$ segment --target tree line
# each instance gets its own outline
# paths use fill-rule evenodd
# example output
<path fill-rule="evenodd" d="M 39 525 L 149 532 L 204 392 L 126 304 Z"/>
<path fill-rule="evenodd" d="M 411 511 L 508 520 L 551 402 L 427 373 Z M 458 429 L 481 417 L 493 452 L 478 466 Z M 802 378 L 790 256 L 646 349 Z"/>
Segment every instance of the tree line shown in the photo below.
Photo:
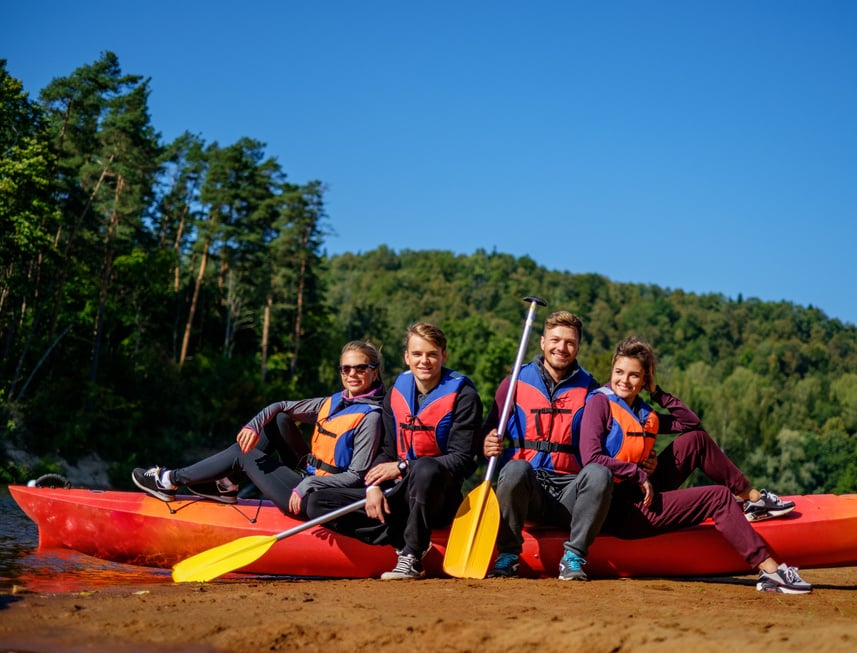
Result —
<path fill-rule="evenodd" d="M 326 255 L 323 244 L 331 229 L 322 181 L 293 184 L 262 142 L 246 137 L 225 146 L 188 131 L 165 144 L 147 112 L 150 79 L 123 73 L 116 55 L 109 52 L 45 86 L 34 101 L 0 60 L 0 260 L 0 405 L 3 443 L 38 455 L 46 472 L 58 456 L 70 461 L 93 452 L 110 463 L 113 484 L 124 488 L 132 466 L 187 462 L 232 440 L 242 424 L 270 401 L 326 394 L 338 386 L 337 359 L 342 343 L 359 337 L 381 345 L 388 382 L 402 369 L 402 338 L 407 324 L 420 319 L 438 324 L 450 338 L 449 364 L 472 377 L 486 405 L 514 359 L 525 309 L 522 297 L 536 294 L 549 302 L 545 312 L 563 307 L 580 315 L 585 324 L 579 361 L 602 382 L 607 380 L 613 347 L 629 333 L 652 341 L 660 357 L 659 382 L 698 411 L 710 433 L 757 484 L 788 493 L 857 492 L 857 330 L 810 307 L 667 290 L 651 285 L 614 283 L 602 276 L 544 269 L 529 258 L 482 250 L 463 256 L 444 251 L 395 251 L 383 245 L 363 254 Z M 13 481 L 34 474 L 3 458 L 0 480 Z"/>

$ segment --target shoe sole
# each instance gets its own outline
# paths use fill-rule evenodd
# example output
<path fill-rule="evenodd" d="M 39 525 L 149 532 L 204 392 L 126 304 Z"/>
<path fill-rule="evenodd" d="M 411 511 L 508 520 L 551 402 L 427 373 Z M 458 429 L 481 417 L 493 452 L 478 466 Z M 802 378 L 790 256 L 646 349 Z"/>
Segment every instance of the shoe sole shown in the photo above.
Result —
<path fill-rule="evenodd" d="M 137 487 L 141 490 L 153 497 L 158 499 L 164 502 L 171 502 L 175 500 L 175 496 L 164 493 L 145 486 L 138 482 L 136 477 L 132 476 L 132 480 Z"/>
<path fill-rule="evenodd" d="M 416 576 L 412 575 L 408 575 L 391 572 L 384 572 L 379 579 L 384 580 L 418 580 L 424 578 L 426 572 L 423 572 Z"/>
<path fill-rule="evenodd" d="M 589 578 L 585 574 L 581 576 L 566 576 L 568 577 L 559 576 L 558 579 L 562 581 L 589 581 Z"/>
<path fill-rule="evenodd" d="M 762 521 L 783 516 L 792 512 L 796 508 L 794 506 L 780 510 L 768 511 L 757 513 L 745 513 L 746 521 L 753 522 Z"/>
<path fill-rule="evenodd" d="M 225 504 L 229 504 L 232 505 L 237 504 L 238 500 L 237 497 L 230 497 L 221 495 L 217 496 L 209 495 L 200 493 L 194 490 L 190 487 L 187 487 L 188 491 L 192 494 L 203 499 L 209 500 Z"/>
<path fill-rule="evenodd" d="M 757 591 L 766 592 L 792 594 L 807 594 L 812 592 L 812 589 L 799 589 L 787 587 L 770 581 L 762 581 L 757 583 L 756 587 Z"/>

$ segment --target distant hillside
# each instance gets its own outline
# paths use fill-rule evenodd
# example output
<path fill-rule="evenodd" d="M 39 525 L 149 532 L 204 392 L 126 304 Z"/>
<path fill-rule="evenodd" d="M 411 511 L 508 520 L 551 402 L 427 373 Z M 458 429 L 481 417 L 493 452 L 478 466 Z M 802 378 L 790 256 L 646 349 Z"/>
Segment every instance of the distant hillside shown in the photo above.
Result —
<path fill-rule="evenodd" d="M 366 253 L 331 256 L 326 277 L 328 303 L 340 338 L 368 337 L 384 345 L 388 378 L 401 369 L 401 337 L 408 323 L 423 319 L 441 325 L 450 339 L 450 365 L 472 376 L 486 403 L 513 362 L 526 309 L 523 296 L 538 295 L 549 303 L 539 314 L 540 321 L 552 310 L 567 309 L 581 316 L 585 326 L 579 361 L 603 382 L 607 380 L 614 345 L 631 333 L 652 342 L 659 356 L 659 382 L 684 400 L 701 415 L 705 425 L 729 454 L 750 468 L 757 483 L 765 482 L 781 491 L 833 489 L 842 480 L 853 492 L 857 487 L 857 328 L 826 317 L 821 311 L 784 302 L 764 302 L 754 299 L 731 300 L 716 294 L 699 295 L 647 285 L 614 283 L 599 275 L 549 271 L 528 258 L 480 250 L 469 256 L 442 251 L 393 251 L 383 246 Z M 538 338 L 532 337 L 531 354 L 537 352 Z"/>

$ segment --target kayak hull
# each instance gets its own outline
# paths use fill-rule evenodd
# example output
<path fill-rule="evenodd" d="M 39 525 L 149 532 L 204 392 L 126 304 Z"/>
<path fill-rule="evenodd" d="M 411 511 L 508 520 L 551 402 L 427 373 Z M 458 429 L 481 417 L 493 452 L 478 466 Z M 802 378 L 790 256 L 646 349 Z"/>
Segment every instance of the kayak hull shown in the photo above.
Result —
<path fill-rule="evenodd" d="M 208 549 L 245 536 L 274 535 L 304 523 L 287 516 L 268 501 L 242 499 L 234 506 L 182 496 L 167 504 L 140 492 L 15 486 L 8 488 L 18 505 L 39 527 L 39 548 L 65 548 L 113 562 L 168 569 L 180 561 Z M 745 562 L 708 521 L 698 526 L 643 539 L 625 540 L 601 534 L 590 549 L 586 571 L 591 578 L 709 576 L 752 573 Z M 778 559 L 803 569 L 857 565 L 857 494 L 788 496 L 796 503 L 796 510 L 785 517 L 753 524 Z M 297 577 L 373 578 L 392 568 L 396 557 L 392 547 L 370 545 L 317 525 L 276 542 L 264 555 L 238 572 Z M 528 577 L 555 577 L 568 533 L 555 528 L 525 529 L 519 574 Z M 423 561 L 428 575 L 441 576 L 448 529 L 433 532 L 432 549 Z"/>

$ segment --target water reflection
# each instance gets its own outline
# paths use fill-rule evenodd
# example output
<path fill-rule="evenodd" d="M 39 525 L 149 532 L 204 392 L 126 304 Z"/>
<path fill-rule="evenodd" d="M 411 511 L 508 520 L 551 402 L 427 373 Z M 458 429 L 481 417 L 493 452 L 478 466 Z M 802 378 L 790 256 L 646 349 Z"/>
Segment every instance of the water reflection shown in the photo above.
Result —
<path fill-rule="evenodd" d="M 17 505 L 5 487 L 0 487 L 0 568 L 0 592 L 10 592 L 14 586 L 36 592 L 74 592 L 98 589 L 110 586 L 161 583 L 172 583 L 169 570 L 147 568 L 108 562 L 66 549 L 38 549 L 38 529 Z"/>

